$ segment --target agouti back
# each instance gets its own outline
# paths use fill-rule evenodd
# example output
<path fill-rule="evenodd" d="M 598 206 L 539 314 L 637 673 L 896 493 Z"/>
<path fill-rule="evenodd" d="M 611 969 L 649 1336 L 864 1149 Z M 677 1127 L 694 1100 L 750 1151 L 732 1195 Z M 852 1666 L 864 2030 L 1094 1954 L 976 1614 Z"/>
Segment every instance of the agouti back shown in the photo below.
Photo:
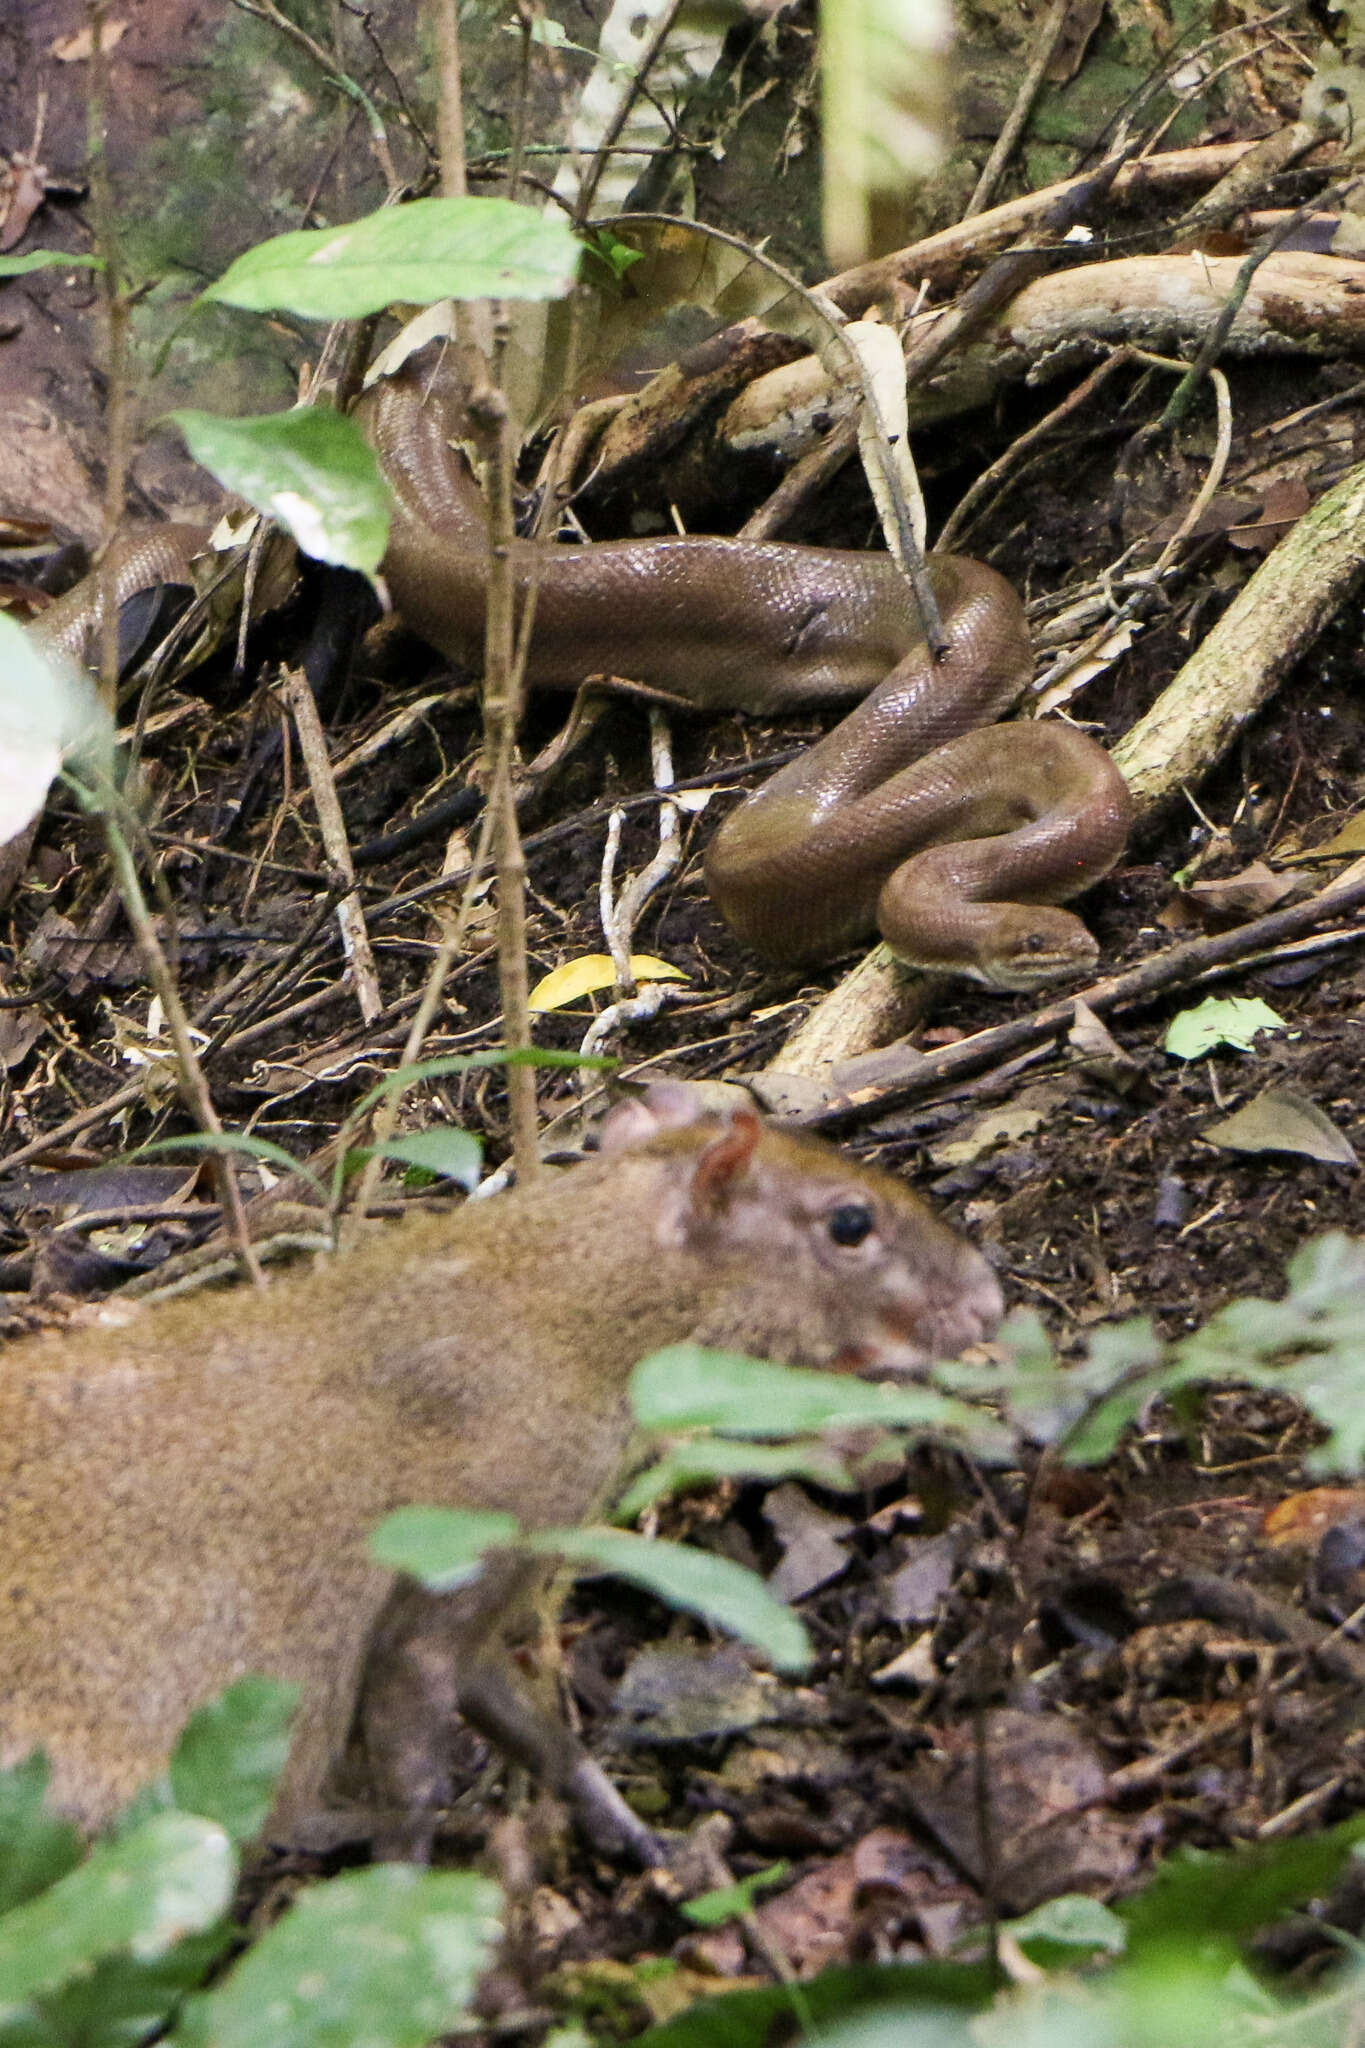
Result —
<path fill-rule="evenodd" d="M 391 1508 L 413 1500 L 514 1511 L 529 1525 L 577 1522 L 602 1502 L 630 1435 L 625 1383 L 636 1361 L 659 1345 L 692 1337 L 793 1363 L 907 1373 L 990 1332 L 1000 1316 L 1000 1292 L 984 1260 L 893 1177 L 852 1164 L 824 1143 L 764 1127 L 751 1115 L 698 1116 L 670 1089 L 607 1118 L 601 1157 L 498 1199 L 377 1231 L 342 1257 L 278 1279 L 265 1291 L 205 1295 L 131 1313 L 124 1323 L 17 1342 L 0 1360 L 0 1761 L 47 1749 L 59 1804 L 89 1826 L 101 1822 L 164 1764 L 185 1717 L 229 1682 L 252 1670 L 299 1681 L 304 1691 L 276 1824 L 309 1811 L 348 1729 L 368 1642 L 392 1581 L 366 1558 L 366 1534 Z"/>

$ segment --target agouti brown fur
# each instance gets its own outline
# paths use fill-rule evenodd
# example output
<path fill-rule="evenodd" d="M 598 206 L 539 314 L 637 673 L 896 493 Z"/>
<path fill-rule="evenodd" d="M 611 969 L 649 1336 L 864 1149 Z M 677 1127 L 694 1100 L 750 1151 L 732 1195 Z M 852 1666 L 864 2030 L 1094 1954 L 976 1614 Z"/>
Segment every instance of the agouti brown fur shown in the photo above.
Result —
<path fill-rule="evenodd" d="M 896 1179 L 852 1164 L 822 1142 L 766 1128 L 745 1112 L 727 1120 L 679 1108 L 680 1091 L 663 1091 L 608 1118 L 601 1157 L 509 1196 L 376 1231 L 350 1252 L 252 1290 L 196 1296 L 128 1314 L 123 1324 L 19 1341 L 0 1358 L 0 1761 L 12 1762 L 40 1744 L 51 1758 L 58 1803 L 88 1826 L 101 1822 L 163 1766 L 186 1716 L 231 1681 L 252 1670 L 299 1681 L 304 1691 L 275 1823 L 309 1812 L 350 1724 L 368 1644 L 393 1581 L 366 1556 L 365 1536 L 392 1507 L 415 1501 L 515 1511 L 529 1526 L 578 1522 L 602 1503 L 629 1437 L 626 1379 L 643 1354 L 691 1337 L 792 1363 L 903 1373 L 991 1332 L 1000 1314 L 999 1289 L 984 1260 Z M 485 1641 L 494 1617 L 466 1596 L 449 1636 Z"/>

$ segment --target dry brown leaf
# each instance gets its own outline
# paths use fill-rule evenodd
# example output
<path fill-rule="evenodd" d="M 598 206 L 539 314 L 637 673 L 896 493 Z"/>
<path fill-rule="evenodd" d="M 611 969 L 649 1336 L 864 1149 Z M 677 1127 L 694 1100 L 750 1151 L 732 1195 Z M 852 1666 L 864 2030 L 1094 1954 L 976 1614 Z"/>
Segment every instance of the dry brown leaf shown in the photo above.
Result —
<path fill-rule="evenodd" d="M 1210 921 L 1233 923 L 1263 915 L 1283 901 L 1286 896 L 1302 887 L 1302 878 L 1276 873 L 1263 861 L 1256 861 L 1235 875 L 1192 884 L 1182 893 L 1186 901 L 1192 904 Z"/>
<path fill-rule="evenodd" d="M 1358 1158 L 1348 1139 L 1312 1101 L 1291 1090 L 1271 1088 L 1229 1117 L 1207 1127 L 1201 1134 L 1206 1142 L 1218 1148 L 1248 1153 L 1286 1152 L 1330 1164 L 1357 1166 Z"/>
<path fill-rule="evenodd" d="M 1352 1487 L 1320 1487 L 1296 1492 L 1280 1501 L 1265 1514 L 1261 1529 L 1262 1535 L 1273 1547 L 1315 1549 L 1329 1529 L 1365 1518 L 1365 1487 Z"/>

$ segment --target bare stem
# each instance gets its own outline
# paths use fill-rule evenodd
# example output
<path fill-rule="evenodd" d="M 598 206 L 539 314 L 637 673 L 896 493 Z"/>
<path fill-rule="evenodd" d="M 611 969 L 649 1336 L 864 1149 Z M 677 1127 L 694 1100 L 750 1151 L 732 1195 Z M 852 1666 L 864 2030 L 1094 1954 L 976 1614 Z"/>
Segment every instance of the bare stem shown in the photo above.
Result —
<path fill-rule="evenodd" d="M 457 0 L 432 0 L 438 59 L 438 143 L 440 158 L 440 186 L 443 197 L 463 197 L 466 193 L 466 162 Z"/>
<path fill-rule="evenodd" d="M 144 963 L 163 1011 L 176 1055 L 180 1094 L 202 1133 L 211 1138 L 223 1133 L 199 1062 L 176 982 L 152 921 L 129 844 L 115 816 L 116 798 L 112 790 L 106 792 L 103 818 L 106 842 L 124 905 Z M 229 1225 L 242 1264 L 255 1286 L 264 1285 L 261 1270 L 250 1236 L 233 1162 L 222 1149 L 214 1149 L 210 1155 L 224 1217 Z"/>
<path fill-rule="evenodd" d="M 88 0 L 87 17 L 91 39 L 87 152 L 96 245 L 103 264 L 99 283 L 106 324 L 107 370 L 106 430 L 107 446 L 103 549 L 100 566 L 100 690 L 105 705 L 112 711 L 116 702 L 118 661 L 118 623 L 111 578 L 107 573 L 108 549 L 123 518 L 127 460 L 126 351 L 128 309 L 123 290 L 120 255 L 106 143 L 108 84 L 105 43 L 106 0 Z"/>

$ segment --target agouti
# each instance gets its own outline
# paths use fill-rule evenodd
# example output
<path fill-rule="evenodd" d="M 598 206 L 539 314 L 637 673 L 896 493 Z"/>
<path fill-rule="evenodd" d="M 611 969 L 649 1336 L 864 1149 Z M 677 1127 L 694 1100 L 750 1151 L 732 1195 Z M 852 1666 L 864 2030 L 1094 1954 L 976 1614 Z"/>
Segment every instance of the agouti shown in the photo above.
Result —
<path fill-rule="evenodd" d="M 93 1827 L 163 1767 L 185 1717 L 232 1680 L 254 1670 L 301 1682 L 295 1741 L 271 1827 L 277 1834 L 316 1808 L 328 1765 L 345 1743 L 372 1641 L 368 1701 L 381 1715 L 392 1706 L 393 1673 L 440 1658 L 439 1690 L 572 1793 L 583 1758 L 521 1698 L 498 1640 L 509 1585 L 506 1571 L 446 1599 L 390 1597 L 393 1580 L 366 1558 L 365 1536 L 388 1510 L 412 1500 L 514 1511 L 528 1526 L 577 1522 L 601 1504 L 628 1441 L 627 1376 L 649 1350 L 690 1337 L 800 1364 L 905 1374 L 990 1333 L 1001 1315 L 1000 1291 L 984 1259 L 893 1177 L 849 1162 L 824 1143 L 766 1127 L 752 1114 L 700 1114 L 684 1090 L 665 1087 L 607 1117 L 600 1157 L 505 1197 L 378 1230 L 340 1258 L 276 1280 L 266 1291 L 203 1295 L 127 1314 L 123 1323 L 18 1341 L 0 1359 L 0 1761 L 46 1749 L 59 1805 Z M 410 1798 L 420 1775 L 409 1738 L 380 1728 L 376 1749 L 390 1751 L 392 1804 Z"/>

